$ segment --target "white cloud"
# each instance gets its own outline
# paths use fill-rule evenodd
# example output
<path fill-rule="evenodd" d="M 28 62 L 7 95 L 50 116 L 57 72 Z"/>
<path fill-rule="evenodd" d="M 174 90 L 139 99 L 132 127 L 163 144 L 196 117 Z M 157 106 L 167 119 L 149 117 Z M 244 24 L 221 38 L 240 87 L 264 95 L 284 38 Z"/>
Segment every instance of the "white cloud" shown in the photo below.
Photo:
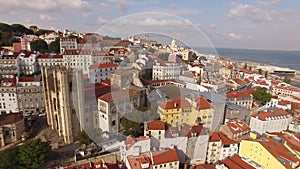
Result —
<path fill-rule="evenodd" d="M 247 39 L 251 39 L 254 37 L 245 35 L 233 33 L 230 33 L 226 36 L 230 39 L 235 40 L 239 40 L 243 39 L 243 40 Z"/>
<path fill-rule="evenodd" d="M 265 8 L 269 8 L 273 6 L 278 4 L 280 1 L 281 0 L 273 0 L 269 1 L 268 2 L 266 1 L 258 1 L 258 5 Z"/>
<path fill-rule="evenodd" d="M 50 22 L 52 22 L 56 20 L 54 19 L 48 15 L 41 14 L 40 16 L 39 14 L 39 18 L 42 20 Z"/>
<path fill-rule="evenodd" d="M 257 23 L 264 22 L 269 22 L 278 21 L 282 20 L 283 16 L 284 15 L 288 12 L 284 10 L 274 10 L 264 7 L 260 7 L 253 5 L 248 4 L 234 3 L 232 7 L 229 11 L 228 16 L 233 19 L 239 18 L 248 20 L 252 22 L 259 22 Z M 275 0 L 274 2 L 267 4 L 267 2 L 266 1 L 264 5 L 267 6 L 265 5 L 275 4 Z"/>
<path fill-rule="evenodd" d="M 4 0 L 0 0 L 0 12 L 9 12 L 16 9 L 22 10 L 35 11 L 59 11 L 63 10 L 80 9 L 78 10 L 90 9 L 91 7 L 90 3 L 87 2 L 83 0 L 62 1 L 60 0 L 31 0 L 30 2 L 22 0 L 9 0 L 11 1 Z"/>
<path fill-rule="evenodd" d="M 109 0 L 106 2 L 110 2 L 115 4 L 118 9 L 122 12 L 126 11 L 129 6 L 128 2 L 125 0 Z"/>
<path fill-rule="evenodd" d="M 210 27 L 212 28 L 216 28 L 217 27 L 216 24 L 211 24 Z"/>
<path fill-rule="evenodd" d="M 132 20 L 124 19 L 120 21 L 120 24 L 128 24 L 144 26 L 178 26 L 190 24 L 190 22 L 189 20 L 175 19 L 159 19 L 151 17 L 147 17 L 147 18 L 142 20 L 138 19 L 136 20 Z"/>
<path fill-rule="evenodd" d="M 239 40 L 241 39 L 241 36 L 234 33 L 229 33 L 228 35 L 230 39 Z"/>
<path fill-rule="evenodd" d="M 109 20 L 101 17 L 98 17 L 97 22 L 98 24 L 102 24 L 103 25 L 109 23 Z"/>

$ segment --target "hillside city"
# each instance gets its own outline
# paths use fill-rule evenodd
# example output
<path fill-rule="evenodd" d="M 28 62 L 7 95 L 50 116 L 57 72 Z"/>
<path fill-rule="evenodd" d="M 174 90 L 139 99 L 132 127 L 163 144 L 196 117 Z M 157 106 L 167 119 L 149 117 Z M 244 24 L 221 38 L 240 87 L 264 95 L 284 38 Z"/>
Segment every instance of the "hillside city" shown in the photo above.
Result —
<path fill-rule="evenodd" d="M 4 40 L 5 30 L 1 28 L 0 77 L 0 160 L 0 168 L 17 168 L 21 166 L 28 168 L 97 169 L 172 169 L 250 169 L 254 168 L 263 169 L 299 168 L 300 156 L 300 89 L 290 84 L 297 71 L 277 68 L 267 65 L 250 62 L 233 60 L 179 45 L 180 39 L 169 38 L 169 44 L 164 44 L 148 36 L 130 35 L 125 39 L 92 33 L 79 33 L 67 30 L 60 31 L 40 30 L 35 25 L 27 29 L 10 32 L 8 39 Z"/>

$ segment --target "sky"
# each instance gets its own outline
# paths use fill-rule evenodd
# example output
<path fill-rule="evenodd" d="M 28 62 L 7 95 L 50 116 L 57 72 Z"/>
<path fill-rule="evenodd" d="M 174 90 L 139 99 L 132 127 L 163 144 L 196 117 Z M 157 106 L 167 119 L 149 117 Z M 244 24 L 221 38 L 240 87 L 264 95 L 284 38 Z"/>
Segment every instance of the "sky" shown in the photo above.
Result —
<path fill-rule="evenodd" d="M 132 28 L 134 31 L 137 26 L 151 27 L 151 31 L 157 28 L 156 33 L 165 29 L 162 33 L 167 34 L 172 29 L 177 29 L 178 32 L 170 35 L 180 37 L 179 34 L 183 34 L 187 42 L 192 46 L 197 38 L 197 32 L 208 39 L 212 46 L 218 47 L 235 48 L 263 49 L 282 50 L 300 50 L 300 1 L 290 0 L 270 0 L 266 1 L 258 0 L 239 0 L 234 1 L 230 0 L 209 1 L 199 0 L 174 1 L 168 0 L 103 0 L 74 0 L 70 1 L 52 0 L 33 0 L 29 1 L 19 0 L 0 0 L 0 22 L 5 22 L 11 24 L 16 23 L 20 23 L 28 26 L 35 25 L 41 28 L 48 29 L 61 30 L 66 29 L 84 33 L 91 32 L 96 32 L 104 26 L 113 22 L 118 22 L 118 24 L 114 24 L 115 30 L 110 27 L 105 27 L 109 31 L 114 30 L 117 36 L 121 32 L 133 32 L 127 30 Z M 141 12 L 142 17 L 138 16 Z"/>

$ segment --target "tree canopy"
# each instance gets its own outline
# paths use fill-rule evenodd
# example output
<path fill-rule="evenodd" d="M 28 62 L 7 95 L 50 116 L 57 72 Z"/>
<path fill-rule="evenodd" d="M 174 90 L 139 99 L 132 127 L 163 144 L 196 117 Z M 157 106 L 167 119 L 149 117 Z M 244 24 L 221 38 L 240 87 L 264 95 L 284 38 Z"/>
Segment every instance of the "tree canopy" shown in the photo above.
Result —
<path fill-rule="evenodd" d="M 0 168 L 18 169 L 21 168 L 27 169 L 28 168 L 35 169 L 39 168 L 44 164 L 45 164 L 48 158 L 48 156 L 51 150 L 50 143 L 48 142 L 43 142 L 39 139 L 35 139 L 27 142 L 20 146 L 7 149 L 2 152 L 0 152 L 0 159 L 1 163 L 0 164 Z"/>
<path fill-rule="evenodd" d="M 283 80 L 283 82 L 287 83 L 288 84 L 292 83 L 291 82 L 291 78 L 286 76 L 285 76 Z"/>
<path fill-rule="evenodd" d="M 49 46 L 49 51 L 52 53 L 60 53 L 60 39 L 58 38 L 56 38 L 56 40 L 50 43 Z"/>
<path fill-rule="evenodd" d="M 31 42 L 30 46 L 32 51 L 38 51 L 42 53 L 44 53 L 48 51 L 48 46 L 46 42 L 44 40 L 40 39 L 32 42 Z"/>
<path fill-rule="evenodd" d="M 258 101 L 263 105 L 264 105 L 271 100 L 271 94 L 267 92 L 267 89 L 265 88 L 259 88 L 254 92 L 253 93 L 253 98 Z"/>
<path fill-rule="evenodd" d="M 91 140 L 87 133 L 83 130 L 83 131 L 80 132 L 75 138 L 75 140 L 80 142 L 82 144 L 88 145 L 92 143 L 93 142 L 92 138 Z"/>

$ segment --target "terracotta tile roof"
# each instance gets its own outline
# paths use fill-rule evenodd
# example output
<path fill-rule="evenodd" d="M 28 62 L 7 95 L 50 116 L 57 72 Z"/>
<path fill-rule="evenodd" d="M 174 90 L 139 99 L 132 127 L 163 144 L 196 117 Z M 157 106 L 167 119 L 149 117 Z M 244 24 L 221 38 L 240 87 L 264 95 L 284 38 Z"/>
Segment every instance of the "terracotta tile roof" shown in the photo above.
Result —
<path fill-rule="evenodd" d="M 164 164 L 167 163 L 180 161 L 179 160 L 177 153 L 175 149 L 170 149 L 168 150 L 156 151 L 152 152 L 153 164 L 154 165 Z"/>
<path fill-rule="evenodd" d="M 233 155 L 235 156 L 231 157 L 231 161 L 232 161 L 236 164 L 243 168 L 244 169 L 254 169 L 256 168 L 252 166 L 246 162 L 242 160 L 242 158 L 238 155 Z"/>
<path fill-rule="evenodd" d="M 230 169 L 243 169 L 243 168 L 228 158 L 226 158 L 223 162 L 227 168 L 228 167 Z"/>
<path fill-rule="evenodd" d="M 48 53 L 44 54 L 42 54 L 38 56 L 37 55 L 37 59 L 40 59 L 49 58 L 50 54 Z"/>
<path fill-rule="evenodd" d="M 253 94 L 258 88 L 262 88 L 260 86 L 256 86 L 254 87 L 253 87 L 245 91 L 245 92 L 249 94 Z"/>
<path fill-rule="evenodd" d="M 23 115 L 20 113 L 14 113 L 10 114 L 1 114 L 0 117 L 0 126 L 5 125 L 16 123 L 22 120 L 23 120 Z"/>
<path fill-rule="evenodd" d="M 279 100 L 278 103 L 280 105 L 291 105 L 291 102 L 286 100 Z"/>
<path fill-rule="evenodd" d="M 272 87 L 278 89 L 286 90 L 294 92 L 300 92 L 300 89 L 293 86 L 288 86 L 284 84 L 280 84 L 282 85 L 277 85 Z"/>
<path fill-rule="evenodd" d="M 238 84 L 241 85 L 242 83 L 246 83 L 242 80 L 237 78 L 234 78 L 233 81 L 234 81 Z"/>
<path fill-rule="evenodd" d="M 131 166 L 132 169 L 142 169 L 142 164 L 149 164 L 150 167 L 151 162 L 151 158 L 149 153 L 142 153 L 141 155 L 137 157 L 129 156 L 127 158 L 128 161 L 130 166 Z"/>
<path fill-rule="evenodd" d="M 127 150 L 131 148 L 137 141 L 133 136 L 128 136 L 126 140 L 125 141 L 126 146 Z"/>
<path fill-rule="evenodd" d="M 199 164 L 201 165 L 194 166 L 189 169 L 216 169 L 213 165 L 205 164 Z"/>
<path fill-rule="evenodd" d="M 239 120 L 235 120 L 231 122 L 227 122 L 226 125 L 229 129 L 230 129 L 231 133 L 235 134 L 240 133 L 246 132 L 250 132 L 250 127 L 244 122 Z"/>
<path fill-rule="evenodd" d="M 269 141 L 258 141 L 262 146 L 272 154 L 275 158 L 279 158 L 280 157 L 288 160 L 294 163 L 299 162 L 298 158 L 297 157 L 290 154 L 291 153 L 290 151 L 284 144 L 278 143 L 272 139 L 267 140 Z"/>
<path fill-rule="evenodd" d="M 197 125 L 191 126 L 187 124 L 182 124 L 184 125 L 174 127 L 172 126 L 169 127 L 166 131 L 166 138 L 174 138 L 176 134 L 179 137 L 192 137 L 193 132 L 197 136 L 205 134 L 207 134 L 207 133 L 204 129 L 202 125 Z"/>
<path fill-rule="evenodd" d="M 226 95 L 227 98 L 240 98 L 251 97 L 251 95 L 249 93 L 237 91 L 232 91 L 234 92 L 231 92 L 227 94 Z"/>
<path fill-rule="evenodd" d="M 33 77 L 21 77 L 19 80 L 19 82 L 34 82 L 35 80 L 35 78 Z"/>
<path fill-rule="evenodd" d="M 104 95 L 99 97 L 98 99 L 100 99 L 107 102 L 112 102 L 123 99 L 129 99 L 131 97 L 139 96 L 139 92 L 135 91 L 136 90 L 132 90 L 128 89 L 130 90 L 120 90 L 112 92 L 105 94 Z"/>
<path fill-rule="evenodd" d="M 150 130 L 165 130 L 165 126 L 164 122 L 163 122 L 159 120 L 155 120 L 147 122 L 147 129 Z"/>
<path fill-rule="evenodd" d="M 166 110 L 175 109 L 187 108 L 191 108 L 191 105 L 186 99 L 182 98 L 176 98 L 178 99 L 174 99 L 165 103 L 158 105 L 162 108 Z"/>
<path fill-rule="evenodd" d="M 102 64 L 92 65 L 88 68 L 90 69 L 94 69 L 105 68 L 118 67 L 118 65 L 114 63 L 109 63 L 111 64 Z"/>
<path fill-rule="evenodd" d="M 255 115 L 252 116 L 255 118 L 257 118 L 263 121 L 270 120 L 272 120 L 285 119 L 290 117 L 290 114 L 284 110 L 278 109 L 280 110 L 274 110 L 272 113 L 271 111 L 267 112 L 262 111 L 259 113 Z"/>
<path fill-rule="evenodd" d="M 206 99 L 202 96 L 198 96 L 200 97 L 195 98 L 195 100 L 197 103 L 196 110 L 201 110 L 210 109 L 211 108 L 211 104 L 206 100 L 208 99 Z"/>
<path fill-rule="evenodd" d="M 229 138 L 228 137 L 228 136 L 221 132 L 214 132 L 210 133 L 209 143 L 210 142 L 221 142 L 223 146 L 224 145 L 237 144 L 237 142 Z"/>
<path fill-rule="evenodd" d="M 52 58 L 63 58 L 63 55 L 59 54 L 55 54 Z"/>

